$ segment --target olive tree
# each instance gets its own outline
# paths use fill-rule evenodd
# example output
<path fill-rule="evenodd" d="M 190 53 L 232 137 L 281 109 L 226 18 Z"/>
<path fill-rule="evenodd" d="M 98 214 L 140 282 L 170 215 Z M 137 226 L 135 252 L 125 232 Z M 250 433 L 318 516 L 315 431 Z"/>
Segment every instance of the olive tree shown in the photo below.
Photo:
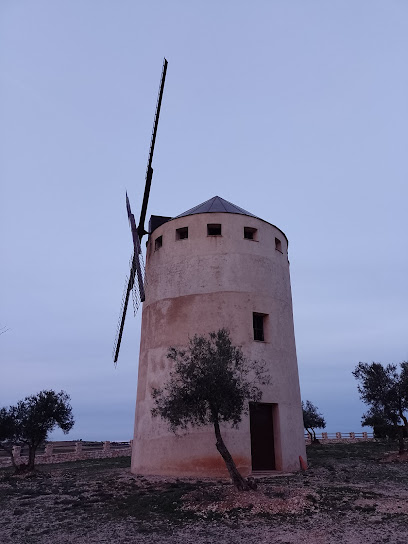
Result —
<path fill-rule="evenodd" d="M 179 428 L 185 429 L 189 426 L 198 426 L 213 425 L 217 449 L 225 463 L 233 483 L 240 490 L 248 490 L 250 485 L 239 472 L 221 434 L 220 423 L 228 423 L 237 428 L 244 414 L 248 414 L 249 402 L 259 402 L 263 396 L 259 386 L 270 382 L 262 363 L 248 361 L 243 355 L 241 348 L 233 345 L 227 329 L 221 329 L 216 332 L 209 333 L 208 337 L 195 335 L 186 348 L 178 349 L 170 346 L 167 357 L 173 363 L 169 380 L 163 388 L 153 389 L 152 393 L 155 403 L 152 413 L 153 416 L 160 416 L 167 421 L 171 430 L 175 433 Z"/>
<path fill-rule="evenodd" d="M 9 454 L 16 469 L 18 468 L 30 471 L 34 469 L 36 451 L 41 444 L 46 441 L 47 437 L 52 430 L 57 427 L 61 428 L 66 435 L 74 424 L 69 395 L 63 391 L 57 393 L 52 390 L 44 390 L 34 395 L 28 396 L 15 405 L 0 410 L 0 447 Z M 12 452 L 12 445 L 28 445 L 28 464 L 16 468 Z"/>
<path fill-rule="evenodd" d="M 402 454 L 404 450 L 404 429 L 408 431 L 408 362 L 401 362 L 399 368 L 394 364 L 383 365 L 375 362 L 370 364 L 360 362 L 352 373 L 358 382 L 358 391 L 363 402 L 369 406 L 369 410 L 362 416 L 362 425 L 379 429 L 388 436 L 399 435 L 399 449 Z"/>
<path fill-rule="evenodd" d="M 16 470 L 18 468 L 15 462 L 12 449 L 14 444 L 17 442 L 17 436 L 16 421 L 13 407 L 7 408 L 4 407 L 0 409 L 0 448 L 7 452 L 11 459 L 13 465 Z"/>
<path fill-rule="evenodd" d="M 323 414 L 319 413 L 317 406 L 313 405 L 311 401 L 308 400 L 304 403 L 302 400 L 303 419 L 304 427 L 309 435 L 310 439 L 312 443 L 317 443 L 319 442 L 316 436 L 315 429 L 326 428 L 326 423 Z"/>

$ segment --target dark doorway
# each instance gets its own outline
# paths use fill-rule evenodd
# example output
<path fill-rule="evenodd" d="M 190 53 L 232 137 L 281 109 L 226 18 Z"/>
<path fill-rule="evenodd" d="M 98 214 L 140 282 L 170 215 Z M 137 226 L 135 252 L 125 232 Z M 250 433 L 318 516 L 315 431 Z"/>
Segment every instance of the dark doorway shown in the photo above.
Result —
<path fill-rule="evenodd" d="M 273 405 L 264 403 L 250 403 L 250 424 L 251 444 L 252 466 L 252 470 L 275 470 L 274 434 L 273 429 Z"/>

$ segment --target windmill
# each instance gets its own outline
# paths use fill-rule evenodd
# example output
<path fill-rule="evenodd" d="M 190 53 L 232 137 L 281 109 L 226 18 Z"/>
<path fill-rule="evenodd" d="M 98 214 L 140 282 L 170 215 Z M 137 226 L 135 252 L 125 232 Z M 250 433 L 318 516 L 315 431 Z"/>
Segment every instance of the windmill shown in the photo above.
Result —
<path fill-rule="evenodd" d="M 131 291 L 135 316 L 140 305 L 145 299 L 144 271 L 145 272 L 140 242 L 143 236 L 148 233 L 145 229 L 145 220 L 149 196 L 153 173 L 152 163 L 155 143 L 165 81 L 168 61 L 164 59 L 158 96 L 149 151 L 145 180 L 145 187 L 139 222 L 137 227 L 134 215 L 131 210 L 129 199 L 126 192 L 126 207 L 132 235 L 133 243 L 133 255 L 130 260 L 130 270 L 129 275 L 126 279 L 115 341 L 113 351 L 113 355 L 114 363 L 117 363 L 123 332 L 123 331 L 130 295 Z"/>

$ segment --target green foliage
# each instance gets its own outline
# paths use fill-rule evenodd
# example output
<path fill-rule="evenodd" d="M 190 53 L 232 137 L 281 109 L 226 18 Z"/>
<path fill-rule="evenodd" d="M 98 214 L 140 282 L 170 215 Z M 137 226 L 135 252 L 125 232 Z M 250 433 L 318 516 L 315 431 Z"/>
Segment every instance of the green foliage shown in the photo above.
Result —
<path fill-rule="evenodd" d="M 74 421 L 69 395 L 63 391 L 57 393 L 52 390 L 44 390 L 34 395 L 29 396 L 18 402 L 16 406 L 0 409 L 0 447 L 11 453 L 11 445 L 29 445 L 29 459 L 28 468 L 33 469 L 35 453 L 39 445 L 45 441 L 48 435 L 55 427 L 60 427 L 65 434 L 73 427 Z"/>
<path fill-rule="evenodd" d="M 326 427 L 326 423 L 324 418 L 322 414 L 318 412 L 318 408 L 314 405 L 308 399 L 306 402 L 302 402 L 303 419 L 304 427 L 307 431 L 312 441 L 316 441 L 315 429 L 324 428 Z"/>
<path fill-rule="evenodd" d="M 0 443 L 5 442 L 12 442 L 15 438 L 17 429 L 16 428 L 16 422 L 14 413 L 14 409 L 12 407 L 8 408 L 0 408 Z"/>
<path fill-rule="evenodd" d="M 249 362 L 244 358 L 241 348 L 232 345 L 227 329 L 222 329 L 217 332 L 211 332 L 208 337 L 194 335 L 186 349 L 169 348 L 167 357 L 173 364 L 169 382 L 161 389 L 153 389 L 153 397 L 155 401 L 155 407 L 152 411 L 153 416 L 160 416 L 168 422 L 173 433 L 177 428 L 185 428 L 189 425 L 199 426 L 221 422 L 228 422 L 237 427 L 244 413 L 248 412 L 248 401 L 259 402 L 263 394 L 257 385 L 268 383 L 269 379 L 265 373 L 263 365 L 257 362 Z"/>
<path fill-rule="evenodd" d="M 408 408 L 408 362 L 400 362 L 400 371 L 395 364 L 382 365 L 374 362 L 370 364 L 360 362 L 352 373 L 358 381 L 358 390 L 362 401 L 369 406 L 369 410 L 362 417 L 362 426 L 373 426 L 375 436 L 393 438 L 398 434 L 399 440 L 399 450 L 402 454 L 404 450 L 404 429 L 408 430 L 407 412 Z"/>
<path fill-rule="evenodd" d="M 407 419 L 405 413 L 408 409 L 408 363 L 403 361 L 400 365 L 400 373 L 396 364 L 388 364 L 386 367 L 379 363 L 374 362 L 370 364 L 360 362 L 353 371 L 353 375 L 358 381 L 358 390 L 362 401 L 369 406 L 369 410 L 362 416 L 362 426 L 396 426 L 402 423 L 407 427 Z"/>
<path fill-rule="evenodd" d="M 238 471 L 234 461 L 223 440 L 220 427 L 221 422 L 228 422 L 234 427 L 238 426 L 244 413 L 248 413 L 249 401 L 258 402 L 262 399 L 262 392 L 258 385 L 269 383 L 263 364 L 256 362 L 249 363 L 244 357 L 241 348 L 232 345 L 227 329 L 221 329 L 216 332 L 211 332 L 208 337 L 194 335 L 186 349 L 170 348 L 167 357 L 173 363 L 169 382 L 161 389 L 153 389 L 152 394 L 156 405 L 152 410 L 152 416 L 160 416 L 169 423 L 170 429 L 174 432 L 179 428 L 186 428 L 189 424 L 193 426 L 213 425 L 216 439 L 216 446 L 225 463 L 235 487 L 242 491 L 250 489 L 254 484 L 245 481 Z"/>
<path fill-rule="evenodd" d="M 16 420 L 20 439 L 23 443 L 40 445 L 39 444 L 45 441 L 49 433 L 56 427 L 61 428 L 65 434 L 69 432 L 74 425 L 74 421 L 72 413 L 72 408 L 69 403 L 70 399 L 69 395 L 63 391 L 57 393 L 52 390 L 44 390 L 35 395 L 28 396 L 23 401 L 19 401 L 15 409 Z"/>

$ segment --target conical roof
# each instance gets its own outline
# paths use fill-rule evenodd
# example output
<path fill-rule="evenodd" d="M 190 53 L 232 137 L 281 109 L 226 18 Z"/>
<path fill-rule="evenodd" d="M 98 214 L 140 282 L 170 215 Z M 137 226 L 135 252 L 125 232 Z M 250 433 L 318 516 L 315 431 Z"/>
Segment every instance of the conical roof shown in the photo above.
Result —
<path fill-rule="evenodd" d="M 258 217 L 253 214 L 225 200 L 218 196 L 216 196 L 192 208 L 177 216 L 177 218 L 181 217 L 195 214 L 208 213 L 214 213 L 218 212 L 240 214 L 254 217 Z"/>

